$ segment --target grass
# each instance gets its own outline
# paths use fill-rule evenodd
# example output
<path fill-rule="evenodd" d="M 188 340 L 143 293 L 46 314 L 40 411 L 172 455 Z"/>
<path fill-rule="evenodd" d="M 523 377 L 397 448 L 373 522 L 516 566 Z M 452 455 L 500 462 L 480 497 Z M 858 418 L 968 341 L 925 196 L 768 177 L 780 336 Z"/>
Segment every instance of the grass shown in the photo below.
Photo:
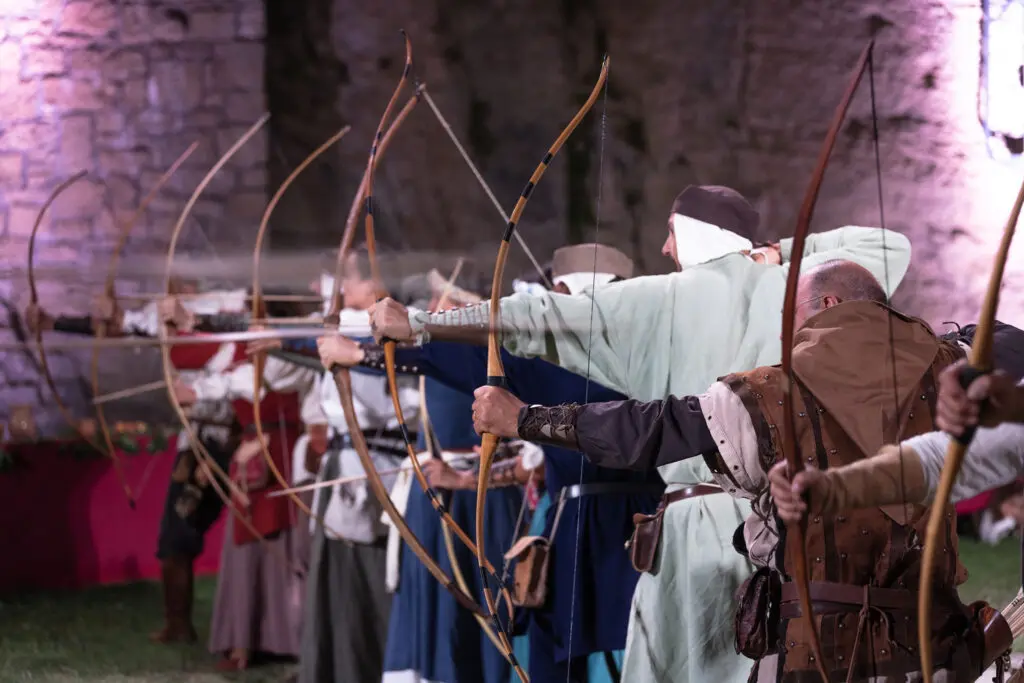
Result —
<path fill-rule="evenodd" d="M 78 592 L 43 593 L 0 600 L 0 683 L 217 683 L 244 681 L 248 683 L 281 683 L 295 667 L 286 665 L 260 666 L 238 674 L 222 674 L 213 669 L 216 659 L 206 648 L 215 584 L 215 579 L 197 579 L 194 621 L 201 639 L 196 646 L 151 644 L 147 635 L 161 626 L 162 602 L 159 585 L 151 582 L 99 588 Z"/>
<path fill-rule="evenodd" d="M 161 613 L 160 588 L 153 582 L 93 589 L 74 593 L 43 593 L 0 600 L 0 683 L 221 683 L 239 681 L 250 683 L 280 683 L 295 667 L 287 665 L 260 666 L 239 674 L 223 674 L 213 671 L 215 657 L 207 652 L 205 646 L 215 584 L 212 578 L 197 581 L 195 622 L 201 633 L 199 646 L 162 646 L 149 643 L 147 634 L 158 627 Z M 985 600 L 1001 609 L 1019 589 L 1020 557 L 1018 541 L 1011 539 L 995 547 L 964 539 L 961 543 L 961 557 L 971 576 L 960 592 L 963 601 Z"/>

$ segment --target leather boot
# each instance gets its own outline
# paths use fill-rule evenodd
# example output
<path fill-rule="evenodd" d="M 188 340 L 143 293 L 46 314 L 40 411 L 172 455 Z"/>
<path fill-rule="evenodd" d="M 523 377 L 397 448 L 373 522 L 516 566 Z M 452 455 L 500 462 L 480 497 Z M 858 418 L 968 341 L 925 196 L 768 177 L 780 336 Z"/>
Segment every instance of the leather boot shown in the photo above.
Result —
<path fill-rule="evenodd" d="M 162 578 L 165 619 L 165 628 L 150 635 L 152 641 L 160 643 L 194 643 L 197 639 L 197 634 L 191 622 L 194 578 L 192 559 L 184 557 L 170 557 L 162 561 Z"/>

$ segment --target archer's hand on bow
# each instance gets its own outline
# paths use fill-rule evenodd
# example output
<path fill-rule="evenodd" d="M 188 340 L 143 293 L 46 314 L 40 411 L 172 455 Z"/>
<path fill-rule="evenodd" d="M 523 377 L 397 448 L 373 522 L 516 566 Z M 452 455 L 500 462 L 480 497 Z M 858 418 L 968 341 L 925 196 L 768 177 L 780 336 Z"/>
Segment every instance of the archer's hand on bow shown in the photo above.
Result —
<path fill-rule="evenodd" d="M 809 514 L 821 514 L 822 502 L 835 498 L 832 494 L 832 481 L 820 470 L 809 468 L 800 472 L 794 478 L 790 479 L 787 462 L 778 462 L 768 473 L 770 494 L 781 518 L 787 523 L 796 523 L 801 521 Z M 808 499 L 812 502 L 808 506 Z"/>
<path fill-rule="evenodd" d="M 51 331 L 54 326 L 54 319 L 39 306 L 31 303 L 26 308 L 23 317 L 27 330 L 32 334 L 42 331 Z"/>
<path fill-rule="evenodd" d="M 176 329 L 178 333 L 187 333 L 193 330 L 196 322 L 194 314 L 190 311 L 186 310 L 177 297 L 171 296 L 159 300 L 157 304 L 157 309 L 161 322 L 172 326 Z"/>
<path fill-rule="evenodd" d="M 975 426 L 990 427 L 1009 421 L 1020 421 L 1024 413 L 1024 399 L 1021 395 L 1021 391 L 1007 374 L 998 371 L 975 378 L 966 389 L 962 386 L 960 375 L 967 362 L 962 360 L 942 371 L 939 378 L 939 395 L 936 407 L 936 422 L 940 429 L 957 438 L 968 429 Z"/>
<path fill-rule="evenodd" d="M 370 307 L 369 312 L 370 325 L 375 339 L 378 343 L 385 341 L 405 342 L 414 340 L 414 335 L 408 319 L 408 311 L 406 307 L 391 298 L 385 298 Z"/>
<path fill-rule="evenodd" d="M 251 357 L 257 354 L 273 350 L 280 350 L 283 346 L 283 340 L 279 338 L 269 338 L 250 341 L 246 345 L 246 354 Z"/>
<path fill-rule="evenodd" d="M 443 460 L 436 458 L 431 458 L 424 463 L 422 467 L 427 481 L 432 487 L 450 490 L 473 490 L 476 486 L 476 477 L 470 472 L 460 473 Z"/>
<path fill-rule="evenodd" d="M 519 412 L 526 405 L 510 392 L 499 387 L 486 386 L 476 389 L 474 393 L 475 399 L 473 406 L 473 419 L 475 431 L 479 434 L 488 433 L 501 438 L 513 438 L 518 437 L 518 424 Z"/>
<path fill-rule="evenodd" d="M 104 295 L 98 297 L 93 301 L 92 312 L 93 324 L 96 326 L 102 325 L 106 337 L 118 337 L 123 336 L 123 311 L 112 297 Z"/>
<path fill-rule="evenodd" d="M 335 365 L 347 368 L 357 365 L 364 359 L 365 353 L 360 345 L 354 341 L 342 335 L 326 335 L 317 339 L 317 346 L 321 361 L 324 367 L 329 370 Z"/>
<path fill-rule="evenodd" d="M 179 378 L 174 380 L 173 390 L 174 394 L 179 403 L 185 406 L 190 406 L 196 403 L 198 399 L 196 392 L 188 383 Z"/>

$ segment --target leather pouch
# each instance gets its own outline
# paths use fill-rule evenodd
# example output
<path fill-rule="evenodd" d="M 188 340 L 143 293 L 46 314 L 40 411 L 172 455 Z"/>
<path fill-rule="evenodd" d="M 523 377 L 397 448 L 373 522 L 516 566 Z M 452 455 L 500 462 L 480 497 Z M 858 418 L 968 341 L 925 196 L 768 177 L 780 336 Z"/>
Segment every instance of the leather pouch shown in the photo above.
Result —
<path fill-rule="evenodd" d="M 665 509 L 661 505 L 653 515 L 639 514 L 633 514 L 634 531 L 630 541 L 630 556 L 633 567 L 639 572 L 651 573 L 655 565 L 656 557 L 662 532 L 662 525 Z"/>
<path fill-rule="evenodd" d="M 547 597 L 550 550 L 550 542 L 544 536 L 526 536 L 519 539 L 505 555 L 505 559 L 516 561 L 512 594 L 512 602 L 516 607 L 539 608 L 545 604 Z"/>
<path fill-rule="evenodd" d="M 761 567 L 741 585 L 737 593 L 737 607 L 735 617 L 735 647 L 737 653 L 756 660 L 777 652 L 779 619 L 779 609 L 781 598 L 781 580 L 777 572 L 767 567 Z"/>

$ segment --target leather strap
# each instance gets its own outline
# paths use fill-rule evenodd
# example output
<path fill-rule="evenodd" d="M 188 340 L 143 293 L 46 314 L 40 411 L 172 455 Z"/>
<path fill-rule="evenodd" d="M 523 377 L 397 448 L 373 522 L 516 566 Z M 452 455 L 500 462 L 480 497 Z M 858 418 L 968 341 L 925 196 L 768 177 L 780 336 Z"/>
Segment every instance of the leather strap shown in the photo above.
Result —
<path fill-rule="evenodd" d="M 717 485 L 709 484 L 698 484 L 666 493 L 662 496 L 661 507 L 665 507 L 679 501 L 702 496 L 723 493 L 723 489 Z"/>
<path fill-rule="evenodd" d="M 811 581 L 809 585 L 809 592 L 817 614 L 819 604 L 827 611 L 851 611 L 862 607 L 867 604 L 874 608 L 894 610 L 917 610 L 917 592 L 906 589 L 892 589 L 839 583 Z M 795 618 L 801 615 L 798 593 L 794 582 L 787 582 L 782 585 L 781 597 L 783 618 Z"/>

